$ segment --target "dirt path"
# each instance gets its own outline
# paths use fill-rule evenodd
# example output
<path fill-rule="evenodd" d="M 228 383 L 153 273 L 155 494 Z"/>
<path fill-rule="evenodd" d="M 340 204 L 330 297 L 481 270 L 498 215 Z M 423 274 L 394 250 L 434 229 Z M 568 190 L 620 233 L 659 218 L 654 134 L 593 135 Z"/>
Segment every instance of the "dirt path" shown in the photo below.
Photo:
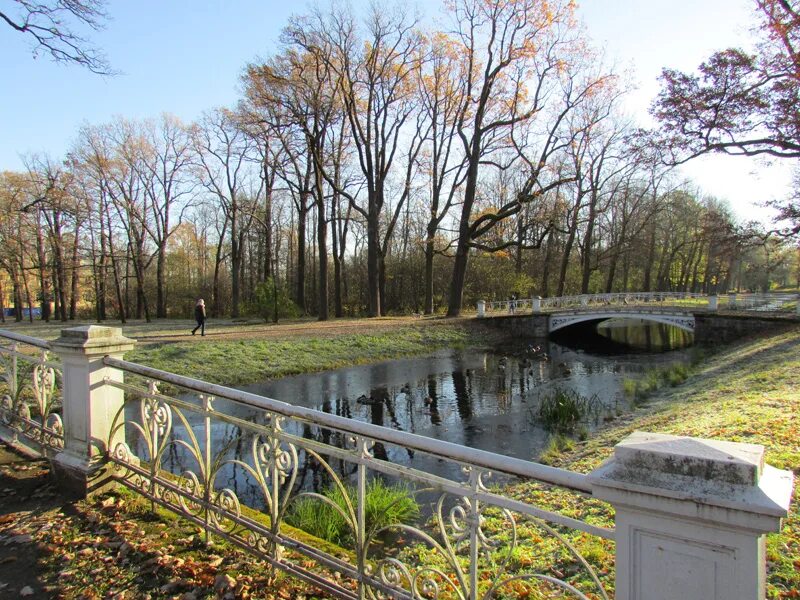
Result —
<path fill-rule="evenodd" d="M 189 325 L 184 331 L 158 331 L 151 333 L 144 332 L 135 336 L 138 341 L 146 343 L 200 342 L 210 340 L 219 340 L 232 341 L 236 340 L 303 337 L 335 337 L 340 335 L 384 332 L 403 327 L 433 327 L 469 321 L 471 317 L 460 317 L 455 319 L 404 317 L 384 317 L 377 319 L 345 319 L 322 322 L 316 321 L 280 323 L 276 324 L 238 325 L 223 324 L 217 327 L 213 321 L 207 323 L 205 336 L 191 334 Z"/>

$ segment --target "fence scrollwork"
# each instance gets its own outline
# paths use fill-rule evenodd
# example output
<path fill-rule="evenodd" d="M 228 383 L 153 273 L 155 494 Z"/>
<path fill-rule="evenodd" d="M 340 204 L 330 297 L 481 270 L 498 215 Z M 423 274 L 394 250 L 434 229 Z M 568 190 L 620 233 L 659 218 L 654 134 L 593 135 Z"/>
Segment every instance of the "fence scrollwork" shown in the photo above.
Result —
<path fill-rule="evenodd" d="M 12 431 L 16 442 L 48 456 L 64 448 L 64 434 L 61 414 L 60 366 L 51 361 L 47 342 L 18 335 L 29 342 L 13 342 L 6 346 L 0 345 L 0 366 L 4 392 L 0 398 L 0 422 Z"/>

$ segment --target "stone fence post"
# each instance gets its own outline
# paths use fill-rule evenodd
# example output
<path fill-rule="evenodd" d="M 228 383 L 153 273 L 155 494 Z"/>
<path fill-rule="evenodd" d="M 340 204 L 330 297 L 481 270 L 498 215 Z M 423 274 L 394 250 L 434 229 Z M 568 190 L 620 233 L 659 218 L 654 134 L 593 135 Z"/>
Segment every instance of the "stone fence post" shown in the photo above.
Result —
<path fill-rule="evenodd" d="M 112 424 L 124 405 L 124 390 L 105 384 L 107 379 L 120 382 L 124 379 L 122 371 L 104 366 L 103 360 L 105 356 L 120 358 L 135 346 L 135 340 L 124 337 L 120 328 L 97 326 L 92 325 L 61 330 L 61 337 L 51 343 L 52 350 L 61 360 L 63 368 L 63 404 L 64 450 L 54 457 L 53 471 L 60 484 L 66 489 L 80 496 L 85 496 L 102 490 L 108 483 L 104 458 L 109 439 Z M 112 440 L 111 445 L 124 440 L 124 427 L 117 431 L 117 440 Z"/>
<path fill-rule="evenodd" d="M 718 298 L 716 294 L 708 295 L 708 311 L 714 312 L 718 311 Z"/>
<path fill-rule="evenodd" d="M 485 317 L 485 301 L 480 299 L 477 303 L 477 318 L 481 318 Z"/>
<path fill-rule="evenodd" d="M 637 432 L 617 444 L 613 457 L 589 475 L 594 495 L 612 504 L 616 512 L 616 600 L 762 600 L 765 595 L 765 532 L 780 531 L 781 519 L 787 516 L 793 485 L 793 474 L 764 464 L 764 446 Z"/>
<path fill-rule="evenodd" d="M 734 292 L 729 292 L 728 295 L 728 308 L 734 311 L 737 307 L 737 294 Z"/>
<path fill-rule="evenodd" d="M 534 314 L 541 313 L 541 309 L 542 299 L 540 296 L 536 296 L 532 298 L 532 311 Z"/>

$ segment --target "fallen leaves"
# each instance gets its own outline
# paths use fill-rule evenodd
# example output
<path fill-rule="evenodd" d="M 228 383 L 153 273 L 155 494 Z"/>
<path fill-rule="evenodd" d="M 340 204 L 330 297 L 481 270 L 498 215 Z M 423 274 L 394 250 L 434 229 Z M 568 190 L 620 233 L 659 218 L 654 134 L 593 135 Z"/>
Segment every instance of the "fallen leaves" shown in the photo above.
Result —
<path fill-rule="evenodd" d="M 284 576 L 277 587 L 274 570 L 264 562 L 224 543 L 206 544 L 204 536 L 197 526 L 173 517 L 152 515 L 149 503 L 136 497 L 115 494 L 90 502 L 69 503 L 47 511 L 22 511 L 5 515 L 0 520 L 0 547 L 18 548 L 27 545 L 35 548 L 38 556 L 35 572 L 24 574 L 31 577 L 31 585 L 16 584 L 21 597 L 49 597 L 61 600 L 248 600 L 252 598 L 317 598 L 321 595 L 303 583 Z M 18 561 L 15 553 L 0 559 L 0 566 Z M 41 583 L 44 592 L 34 591 L 33 577 Z M 0 589 L 12 590 L 3 582 Z"/>

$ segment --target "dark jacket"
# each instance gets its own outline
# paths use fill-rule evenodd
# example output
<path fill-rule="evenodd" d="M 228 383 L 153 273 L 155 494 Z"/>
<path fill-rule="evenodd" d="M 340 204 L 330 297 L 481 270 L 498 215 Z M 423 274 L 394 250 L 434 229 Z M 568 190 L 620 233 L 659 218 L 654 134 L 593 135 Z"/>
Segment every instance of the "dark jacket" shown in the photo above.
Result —
<path fill-rule="evenodd" d="M 195 317 L 196 321 L 201 322 L 205 320 L 206 316 L 205 310 L 205 306 L 203 305 L 196 305 L 195 308 Z"/>

